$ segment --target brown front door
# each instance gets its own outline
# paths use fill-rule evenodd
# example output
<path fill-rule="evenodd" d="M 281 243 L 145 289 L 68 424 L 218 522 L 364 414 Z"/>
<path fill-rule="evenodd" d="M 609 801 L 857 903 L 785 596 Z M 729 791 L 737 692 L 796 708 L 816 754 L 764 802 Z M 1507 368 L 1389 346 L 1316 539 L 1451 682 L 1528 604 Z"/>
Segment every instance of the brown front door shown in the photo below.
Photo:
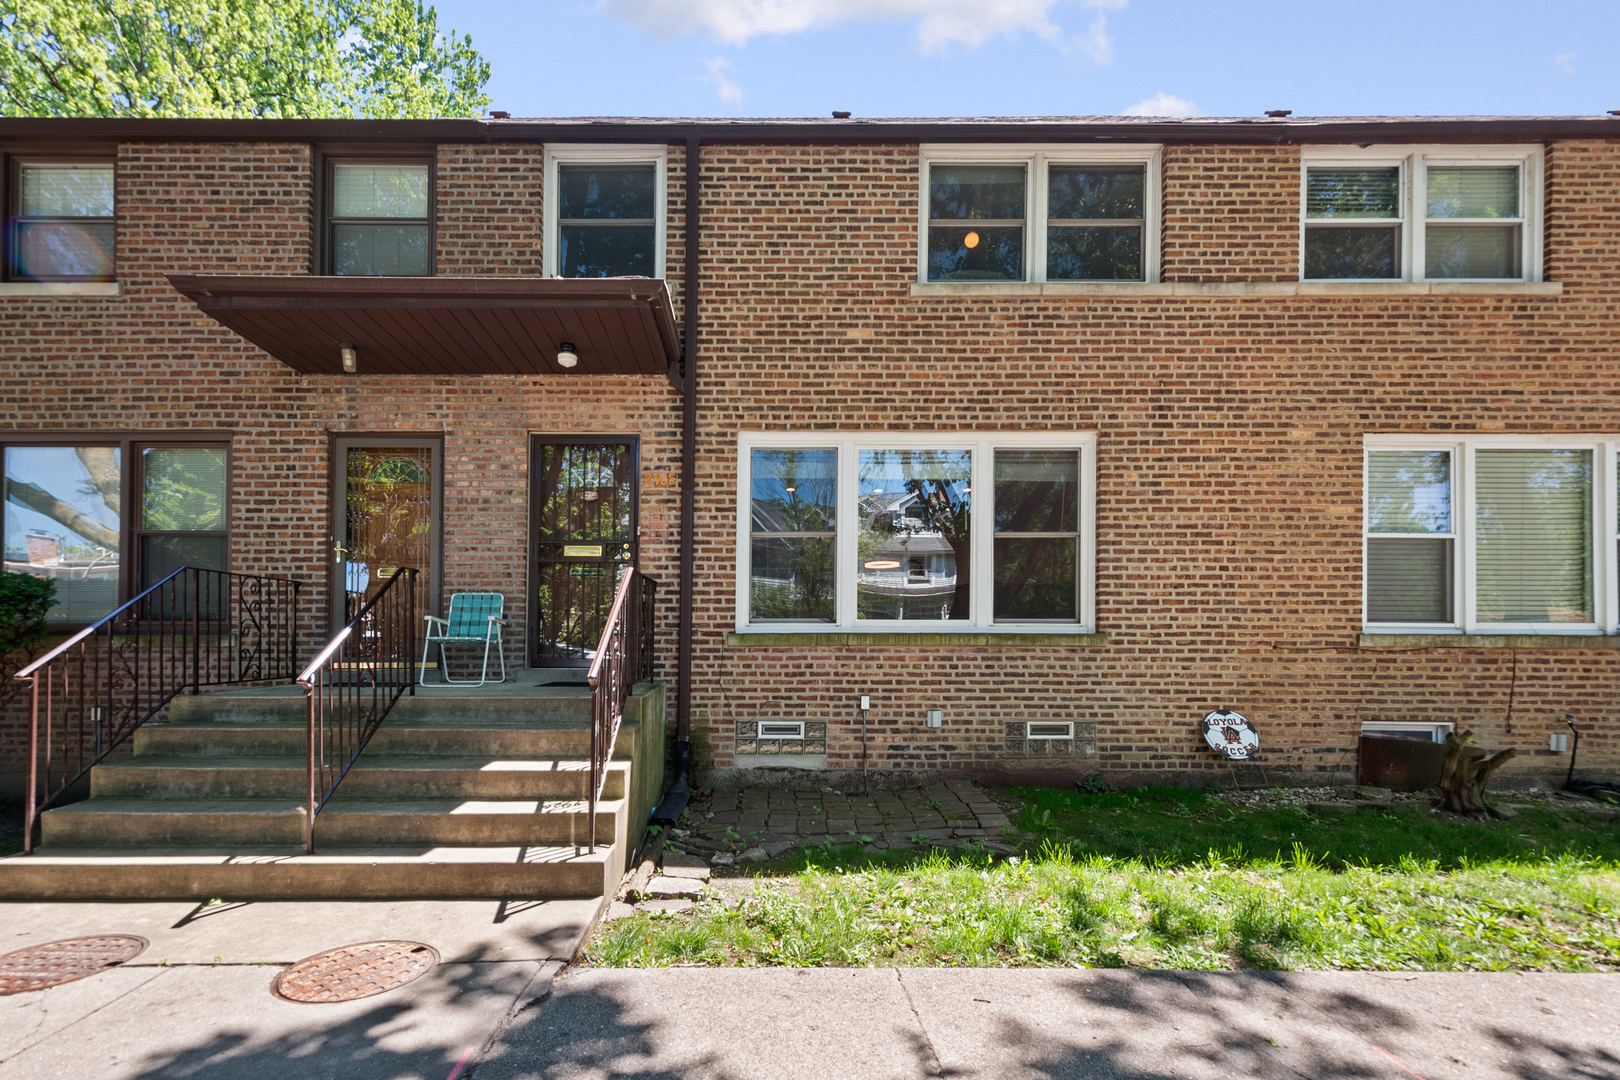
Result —
<path fill-rule="evenodd" d="M 384 586 L 397 567 L 417 568 L 415 605 L 417 616 L 439 614 L 442 480 L 441 443 L 438 439 L 344 436 L 335 441 L 336 464 L 332 518 L 334 524 L 331 565 L 334 595 L 343 594 L 345 602 L 333 605 L 333 629 L 340 629 Z"/>
<path fill-rule="evenodd" d="M 638 444 L 628 437 L 558 438 L 535 437 L 532 444 L 531 603 L 529 646 L 530 666 L 589 666 L 612 604 L 617 582 L 624 567 L 636 565 L 638 557 L 637 498 Z"/>

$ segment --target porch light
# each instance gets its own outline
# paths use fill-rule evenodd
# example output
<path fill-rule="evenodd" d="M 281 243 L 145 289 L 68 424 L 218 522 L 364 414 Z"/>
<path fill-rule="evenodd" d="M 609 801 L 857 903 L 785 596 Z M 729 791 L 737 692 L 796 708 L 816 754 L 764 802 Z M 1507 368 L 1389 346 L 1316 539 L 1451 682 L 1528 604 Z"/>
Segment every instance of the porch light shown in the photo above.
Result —
<path fill-rule="evenodd" d="M 345 342 L 340 344 L 340 353 L 343 372 L 352 374 L 357 372 L 357 348 L 353 343 Z"/>
<path fill-rule="evenodd" d="M 570 369 L 576 366 L 578 362 L 578 357 L 575 345 L 571 342 L 561 342 L 556 358 L 558 365 L 565 369 Z"/>

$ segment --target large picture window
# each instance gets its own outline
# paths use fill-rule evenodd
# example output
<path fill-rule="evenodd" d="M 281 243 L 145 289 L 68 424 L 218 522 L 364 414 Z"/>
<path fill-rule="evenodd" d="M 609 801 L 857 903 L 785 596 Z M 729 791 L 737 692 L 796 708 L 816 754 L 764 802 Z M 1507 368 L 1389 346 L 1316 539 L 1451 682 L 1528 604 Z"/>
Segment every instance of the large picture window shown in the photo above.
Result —
<path fill-rule="evenodd" d="M 1302 280 L 1475 281 L 1540 281 L 1541 150 L 1523 147 L 1373 147 L 1369 148 L 1309 147 L 1302 153 L 1301 272 Z"/>
<path fill-rule="evenodd" d="M 1615 444 L 1609 440 L 1498 438 L 1460 441 L 1388 438 L 1368 438 L 1366 449 L 1365 621 L 1370 629 L 1426 629 L 1476 632 L 1597 633 L 1615 623 Z"/>
<path fill-rule="evenodd" d="M 921 165 L 922 207 L 919 280 L 925 282 L 1151 282 L 1158 277 L 1157 242 L 1159 155 L 1157 147 L 1073 148 L 986 147 L 980 146 L 924 146 Z"/>
<path fill-rule="evenodd" d="M 956 630 L 989 627 L 1086 630 L 1094 623 L 1092 591 L 1094 436 L 1080 433 L 919 434 L 750 432 L 741 436 L 739 450 L 738 629 Z"/>
<path fill-rule="evenodd" d="M 228 570 L 228 448 L 222 444 L 153 443 L 134 439 L 99 441 L 44 437 L 0 446 L 4 479 L 4 564 L 7 571 L 48 578 L 56 582 L 56 599 L 48 619 L 57 625 L 93 622 L 181 566 Z"/>

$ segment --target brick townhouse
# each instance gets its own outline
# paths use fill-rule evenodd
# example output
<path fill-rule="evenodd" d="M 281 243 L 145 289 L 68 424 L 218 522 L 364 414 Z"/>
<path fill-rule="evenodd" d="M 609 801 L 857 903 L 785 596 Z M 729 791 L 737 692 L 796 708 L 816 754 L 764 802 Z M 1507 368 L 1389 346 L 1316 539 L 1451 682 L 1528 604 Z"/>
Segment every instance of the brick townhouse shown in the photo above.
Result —
<path fill-rule="evenodd" d="M 1550 748 L 1567 712 L 1583 722 L 1582 766 L 1620 766 L 1615 668 L 1620 652 L 1620 396 L 1615 365 L 1620 312 L 1620 117 L 1165 120 L 1108 117 L 994 120 L 672 120 L 214 121 L 0 120 L 5 237 L 0 329 L 6 569 L 56 578 L 58 630 L 86 625 L 182 563 L 306 581 L 302 650 L 316 651 L 391 566 L 418 566 L 418 610 L 441 613 L 454 591 L 502 592 L 511 668 L 584 664 L 621 565 L 658 580 L 657 667 L 702 778 L 757 767 L 1181 782 L 1230 778 L 1198 727 L 1208 710 L 1237 709 L 1259 729 L 1267 779 L 1349 776 L 1368 725 L 1474 729 L 1482 745 L 1520 748 L 1504 779 L 1561 777 L 1569 755 Z M 15 711 L 0 735 L 15 780 L 25 731 Z M 386 508 L 363 521 L 347 510 L 359 498 Z"/>

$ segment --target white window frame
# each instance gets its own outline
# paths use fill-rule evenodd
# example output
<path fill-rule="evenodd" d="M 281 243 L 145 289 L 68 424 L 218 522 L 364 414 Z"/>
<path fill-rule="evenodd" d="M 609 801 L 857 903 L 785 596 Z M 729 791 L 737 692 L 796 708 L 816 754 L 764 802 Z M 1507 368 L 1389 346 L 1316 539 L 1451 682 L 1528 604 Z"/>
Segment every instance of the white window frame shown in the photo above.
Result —
<path fill-rule="evenodd" d="M 1376 146 L 1370 147 L 1314 145 L 1301 149 L 1298 245 L 1298 280 L 1317 282 L 1514 282 L 1542 281 L 1544 237 L 1544 150 L 1539 146 Z M 1431 166 L 1515 166 L 1519 168 L 1520 278 L 1426 278 L 1427 168 Z M 1387 279 L 1306 278 L 1305 232 L 1307 224 L 1332 225 L 1332 219 L 1307 219 L 1308 175 L 1310 168 L 1399 166 L 1399 252 L 1401 275 Z M 1357 222 L 1383 221 L 1387 219 L 1346 219 Z M 1504 225 L 1515 219 L 1503 219 Z"/>
<path fill-rule="evenodd" d="M 1366 633 L 1417 634 L 1522 634 L 1574 636 L 1612 634 L 1620 630 L 1620 565 L 1616 483 L 1620 480 L 1620 435 L 1463 435 L 1365 435 L 1362 465 L 1363 521 L 1362 597 L 1363 629 Z M 1593 623 L 1482 623 L 1476 619 L 1475 536 L 1475 454 L 1476 450 L 1565 449 L 1592 451 L 1592 467 Z M 1374 452 L 1450 450 L 1454 547 L 1453 570 L 1454 619 L 1446 623 L 1378 623 L 1366 621 L 1369 495 L 1367 482 L 1367 455 Z"/>
<path fill-rule="evenodd" d="M 1085 144 L 1017 145 L 1001 146 L 982 144 L 925 144 L 920 147 L 918 206 L 917 282 L 938 286 L 960 285 L 970 287 L 1014 282 L 931 282 L 928 277 L 928 232 L 930 224 L 930 167 L 934 164 L 1012 165 L 1025 167 L 1025 230 L 1023 283 L 1046 283 L 1047 225 L 1049 194 L 1048 169 L 1049 165 L 1142 165 L 1144 169 L 1143 279 L 1135 284 L 1159 282 L 1160 267 L 1162 146 L 1149 144 L 1127 144 L 1100 146 Z M 1133 284 L 1114 281 L 1073 281 L 1064 278 L 1062 284 Z"/>
<path fill-rule="evenodd" d="M 1074 431 L 1015 432 L 753 431 L 738 433 L 735 626 L 738 633 L 985 633 L 1095 633 L 1096 432 Z M 989 498 L 977 499 L 971 526 L 971 618 L 964 620 L 861 620 L 856 617 L 858 522 L 859 452 L 864 449 L 972 450 L 971 485 L 975 494 L 989 493 Z M 996 448 L 1074 449 L 1080 452 L 1079 551 L 1080 618 L 1074 622 L 1018 622 L 994 620 L 994 452 Z M 752 453 L 753 449 L 837 449 L 835 622 L 749 622 L 749 597 L 751 546 Z"/>
<path fill-rule="evenodd" d="M 543 215 L 542 274 L 547 277 L 559 277 L 558 254 L 560 250 L 558 230 L 559 189 L 558 180 L 558 164 L 652 164 L 655 170 L 655 278 L 663 279 L 666 275 L 667 209 L 667 147 L 659 144 L 635 145 L 607 144 L 546 144 L 544 148 L 542 207 Z"/>

